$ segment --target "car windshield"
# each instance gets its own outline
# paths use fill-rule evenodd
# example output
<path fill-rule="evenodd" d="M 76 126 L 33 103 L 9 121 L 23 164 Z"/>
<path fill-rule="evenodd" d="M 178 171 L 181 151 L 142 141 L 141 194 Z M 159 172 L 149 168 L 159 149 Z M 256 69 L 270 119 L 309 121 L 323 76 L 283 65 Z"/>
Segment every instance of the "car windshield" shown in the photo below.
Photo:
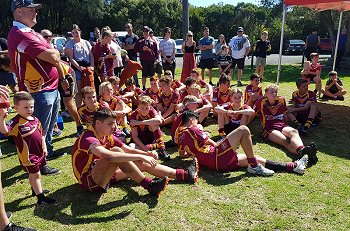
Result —
<path fill-rule="evenodd" d="M 302 40 L 290 40 L 290 44 L 304 44 L 306 43 Z"/>
<path fill-rule="evenodd" d="M 183 39 L 176 39 L 175 41 L 176 45 L 182 45 L 183 41 Z"/>

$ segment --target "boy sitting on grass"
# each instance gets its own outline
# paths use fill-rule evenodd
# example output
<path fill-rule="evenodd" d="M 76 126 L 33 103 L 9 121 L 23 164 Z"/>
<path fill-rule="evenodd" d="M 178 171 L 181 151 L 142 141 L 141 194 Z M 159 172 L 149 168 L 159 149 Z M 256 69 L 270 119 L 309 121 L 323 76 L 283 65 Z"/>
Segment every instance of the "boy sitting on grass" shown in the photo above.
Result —
<path fill-rule="evenodd" d="M 40 169 L 46 165 L 47 148 L 46 147 L 45 139 L 40 121 L 35 117 L 33 116 L 34 106 L 34 99 L 29 93 L 21 91 L 16 93 L 14 96 L 14 107 L 18 114 L 6 124 L 4 120 L 7 116 L 7 112 L 6 108 L 0 108 L 0 132 L 4 134 L 13 136 L 16 144 L 20 164 L 25 172 L 29 173 L 29 182 L 32 189 L 32 194 L 36 195 L 38 205 L 43 204 L 52 204 L 57 201 L 44 195 L 41 183 L 41 176 Z M 56 173 L 60 172 L 58 169 Z"/>
<path fill-rule="evenodd" d="M 166 152 L 164 141 L 162 137 L 162 132 L 159 126 L 162 122 L 162 118 L 152 106 L 153 100 L 148 96 L 141 96 L 139 99 L 138 108 L 131 114 L 130 119 L 131 132 L 132 140 L 136 143 L 137 147 L 144 151 L 154 150 L 158 149 L 158 154 L 161 159 L 166 160 L 170 160 L 170 155 Z"/>
<path fill-rule="evenodd" d="M 190 166 L 187 170 L 181 169 L 173 169 L 163 165 L 157 164 L 157 153 L 154 151 L 144 151 L 132 148 L 124 144 L 116 137 L 112 134 L 115 128 L 116 120 L 116 113 L 108 108 L 102 108 L 95 112 L 93 124 L 76 141 L 73 147 L 72 154 L 72 160 L 73 172 L 81 188 L 88 191 L 95 192 L 106 192 L 113 180 L 119 181 L 130 177 L 148 191 L 152 195 L 158 196 L 165 188 L 168 182 L 168 177 L 175 179 L 195 183 L 198 179 L 198 165 L 196 159 L 193 159 Z M 162 179 L 153 180 L 142 173 L 142 171 L 149 173 Z"/>
<path fill-rule="evenodd" d="M 244 95 L 244 102 L 251 107 L 253 107 L 255 102 L 259 99 L 263 97 L 262 92 L 262 88 L 260 82 L 260 76 L 257 74 L 255 73 L 250 76 L 250 84 L 246 87 Z"/>
<path fill-rule="evenodd" d="M 329 77 L 329 78 L 326 83 L 325 89 L 322 90 L 322 94 L 323 93 L 325 97 L 328 97 L 332 99 L 344 101 L 344 95 L 347 93 L 343 86 L 342 81 L 338 78 L 337 73 L 336 71 L 332 71 L 328 73 Z"/>
<path fill-rule="evenodd" d="M 305 62 L 303 70 L 301 72 L 302 78 L 307 79 L 309 82 L 312 81 L 316 84 L 314 92 L 320 96 L 322 88 L 321 74 L 322 68 L 322 66 L 319 62 L 318 64 L 319 58 L 319 54 L 317 53 L 312 53 L 310 54 L 311 62 L 307 61 L 308 62 Z"/>

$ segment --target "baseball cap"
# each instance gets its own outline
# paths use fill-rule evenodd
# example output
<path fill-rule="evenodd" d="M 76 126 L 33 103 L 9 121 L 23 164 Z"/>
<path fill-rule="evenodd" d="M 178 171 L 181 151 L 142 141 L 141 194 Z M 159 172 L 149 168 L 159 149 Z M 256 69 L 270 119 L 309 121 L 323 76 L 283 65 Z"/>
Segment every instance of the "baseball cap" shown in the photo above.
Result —
<path fill-rule="evenodd" d="M 243 27 L 238 27 L 237 33 L 238 32 L 243 32 L 243 30 L 244 32 Z"/>
<path fill-rule="evenodd" d="M 143 31 L 145 31 L 149 32 L 150 30 L 151 29 L 147 26 L 143 26 Z"/>
<path fill-rule="evenodd" d="M 42 8 L 42 4 L 34 4 L 34 1 L 32 0 L 13 0 L 11 4 L 11 11 L 13 12 L 18 8 L 24 7 L 29 8 L 33 8 L 40 9 Z"/>

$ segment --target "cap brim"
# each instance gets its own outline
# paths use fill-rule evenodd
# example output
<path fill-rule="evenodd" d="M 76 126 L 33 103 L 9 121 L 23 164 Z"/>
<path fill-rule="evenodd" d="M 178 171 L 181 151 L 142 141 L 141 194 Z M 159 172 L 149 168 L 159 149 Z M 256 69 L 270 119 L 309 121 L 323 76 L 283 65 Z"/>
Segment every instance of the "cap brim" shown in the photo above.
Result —
<path fill-rule="evenodd" d="M 184 105 L 186 106 L 190 104 L 197 104 L 201 103 L 201 100 L 199 100 L 195 101 L 188 102 Z"/>
<path fill-rule="evenodd" d="M 25 7 L 29 8 L 33 8 L 40 9 L 42 8 L 42 4 L 32 4 Z"/>

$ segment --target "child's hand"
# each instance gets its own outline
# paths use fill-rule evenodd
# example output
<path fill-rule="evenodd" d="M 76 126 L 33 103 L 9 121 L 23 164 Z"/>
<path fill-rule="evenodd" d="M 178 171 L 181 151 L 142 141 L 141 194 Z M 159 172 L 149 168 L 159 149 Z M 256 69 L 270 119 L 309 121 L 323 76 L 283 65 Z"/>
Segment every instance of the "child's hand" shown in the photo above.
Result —
<path fill-rule="evenodd" d="M 147 154 L 151 157 L 152 157 L 157 160 L 158 158 L 158 153 L 154 150 L 152 151 L 147 151 Z"/>
<path fill-rule="evenodd" d="M 141 160 L 141 161 L 150 165 L 152 166 L 150 167 L 155 167 L 157 164 L 156 160 L 152 157 L 148 156 L 142 156 L 142 154 L 140 158 Z"/>
<path fill-rule="evenodd" d="M 140 125 L 140 122 L 136 120 L 131 120 L 130 122 L 130 126 L 136 126 Z"/>

